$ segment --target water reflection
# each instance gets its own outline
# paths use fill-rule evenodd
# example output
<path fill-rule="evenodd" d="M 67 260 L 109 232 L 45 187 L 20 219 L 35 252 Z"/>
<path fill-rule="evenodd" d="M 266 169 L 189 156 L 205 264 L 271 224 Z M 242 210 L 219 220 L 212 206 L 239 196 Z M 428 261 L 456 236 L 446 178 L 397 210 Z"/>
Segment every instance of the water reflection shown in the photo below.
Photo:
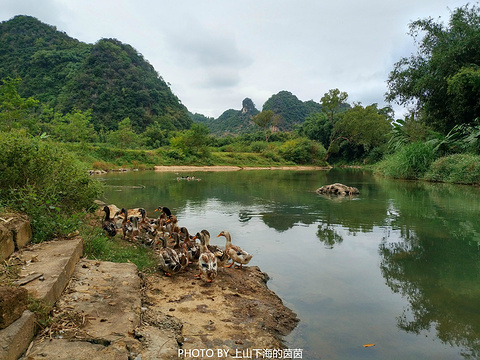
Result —
<path fill-rule="evenodd" d="M 398 328 L 416 334 L 434 329 L 439 339 L 448 344 L 464 348 L 462 355 L 466 358 L 480 358 L 480 276 L 479 249 L 475 239 L 479 239 L 479 227 L 478 218 L 480 214 L 477 189 L 447 185 L 436 185 L 415 183 L 408 186 L 389 186 L 397 213 L 391 222 L 392 228 L 397 229 L 400 235 L 400 241 L 389 242 L 387 237 L 381 245 L 379 251 L 382 258 L 380 267 L 387 284 L 394 292 L 399 293 L 408 299 L 409 305 L 397 319 Z"/>
<path fill-rule="evenodd" d="M 134 173 L 110 175 L 105 178 L 107 184 L 127 186 L 142 185 L 138 188 L 108 188 L 105 200 L 123 207 L 136 207 L 140 205 L 151 211 L 160 205 L 167 206 L 195 227 L 216 226 L 218 231 L 226 227 L 256 252 L 253 260 L 274 275 L 273 288 L 299 315 L 302 321 L 296 344 L 306 349 L 304 359 L 320 357 L 349 359 L 365 357 L 360 345 L 366 332 L 372 337 L 381 338 L 383 342 L 368 354 L 368 358 L 438 358 L 439 353 L 445 354 L 445 358 L 478 358 L 480 354 L 480 283 L 479 239 L 480 192 L 478 188 L 414 182 L 399 182 L 373 177 L 371 173 L 363 171 L 335 171 L 327 172 L 259 171 L 193 174 L 202 181 L 177 181 L 174 173 Z M 330 198 L 316 195 L 315 188 L 335 182 L 340 182 L 360 189 L 360 195 L 352 198 Z M 293 259 L 302 259 L 286 269 L 287 254 Z M 444 344 L 428 340 L 433 336 Z M 261 241 L 251 241 L 259 236 Z"/>

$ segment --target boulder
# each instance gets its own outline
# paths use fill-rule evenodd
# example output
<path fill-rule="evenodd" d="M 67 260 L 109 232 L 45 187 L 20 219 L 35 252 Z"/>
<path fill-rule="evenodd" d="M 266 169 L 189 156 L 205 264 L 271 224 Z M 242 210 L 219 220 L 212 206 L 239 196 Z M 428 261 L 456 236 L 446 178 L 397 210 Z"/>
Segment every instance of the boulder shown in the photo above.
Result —
<path fill-rule="evenodd" d="M 343 184 L 337 183 L 329 185 L 325 185 L 317 189 L 316 192 L 319 194 L 327 194 L 338 195 L 342 196 L 359 194 L 359 190 L 358 189 L 354 187 L 350 187 Z"/>

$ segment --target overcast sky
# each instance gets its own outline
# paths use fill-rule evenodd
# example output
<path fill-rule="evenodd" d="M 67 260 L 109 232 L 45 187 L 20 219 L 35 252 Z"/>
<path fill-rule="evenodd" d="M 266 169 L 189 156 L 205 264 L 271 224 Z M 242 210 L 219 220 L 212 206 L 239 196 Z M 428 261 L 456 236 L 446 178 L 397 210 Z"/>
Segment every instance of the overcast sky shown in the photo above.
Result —
<path fill-rule="evenodd" d="M 31 15 L 83 42 L 94 43 L 103 38 L 115 38 L 134 47 L 151 63 L 186 107 L 192 112 L 216 118 L 228 109 L 241 109 L 242 100 L 247 97 L 251 98 L 259 111 L 270 96 L 284 90 L 290 91 L 302 101 L 313 100 L 317 102 L 330 89 L 337 88 L 349 94 L 348 103 L 360 102 L 365 106 L 374 103 L 385 106 L 386 80 L 396 61 L 415 52 L 413 39 L 407 35 L 409 22 L 417 19 L 431 17 L 447 23 L 452 10 L 465 5 L 467 1 L 445 0 L 322 0 L 52 0 L 0 0 L 0 21 L 6 21 L 17 15 Z M 402 117 L 401 109 L 395 107 L 397 117 Z"/>

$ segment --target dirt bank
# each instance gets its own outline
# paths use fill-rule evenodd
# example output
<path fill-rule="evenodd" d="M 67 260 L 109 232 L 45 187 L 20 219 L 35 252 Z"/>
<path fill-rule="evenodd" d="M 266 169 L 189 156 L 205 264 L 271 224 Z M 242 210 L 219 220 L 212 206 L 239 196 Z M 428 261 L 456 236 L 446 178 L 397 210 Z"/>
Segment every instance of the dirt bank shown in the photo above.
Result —
<path fill-rule="evenodd" d="M 221 269 L 216 280 L 212 283 L 207 283 L 193 276 L 198 272 L 196 266 L 192 265 L 187 271 L 172 277 L 156 274 L 146 277 L 143 303 L 144 309 L 143 320 L 146 325 L 154 325 L 161 328 L 169 328 L 176 332 L 176 337 L 181 350 L 196 350 L 212 351 L 216 354 L 221 351 L 232 359 L 236 352 L 246 352 L 258 349 L 283 349 L 282 337 L 289 334 L 296 326 L 298 322 L 296 314 L 284 306 L 280 298 L 265 285 L 269 277 L 257 267 L 253 266 L 241 269 L 227 268 Z"/>
<path fill-rule="evenodd" d="M 165 171 L 178 172 L 191 171 L 189 172 L 198 171 L 228 171 L 251 170 L 294 170 L 298 171 L 311 170 L 327 170 L 332 167 L 306 166 L 299 166 L 261 167 L 230 166 L 154 166 L 155 171 Z"/>

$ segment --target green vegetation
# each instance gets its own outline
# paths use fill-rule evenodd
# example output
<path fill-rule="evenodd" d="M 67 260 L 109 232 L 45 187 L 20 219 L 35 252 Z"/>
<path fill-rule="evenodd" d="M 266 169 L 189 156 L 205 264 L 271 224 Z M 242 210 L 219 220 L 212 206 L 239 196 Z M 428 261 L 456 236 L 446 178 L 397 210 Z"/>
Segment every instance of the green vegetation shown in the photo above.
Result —
<path fill-rule="evenodd" d="M 89 210 L 101 192 L 101 187 L 99 183 L 88 176 L 86 169 L 77 159 L 74 155 L 58 144 L 46 139 L 27 137 L 25 130 L 9 131 L 8 136 L 3 135 L 0 140 L 0 200 L 1 207 L 8 208 L 28 214 L 31 218 L 35 241 L 42 241 L 55 236 L 65 235 L 76 230 L 80 222 L 79 213 Z"/>
<path fill-rule="evenodd" d="M 394 124 L 388 143 L 390 152 L 375 170 L 380 174 L 405 179 L 420 179 L 467 184 L 480 184 L 479 156 L 480 152 L 480 80 L 478 68 L 480 64 L 480 7 L 467 5 L 452 11 L 448 25 L 439 23 L 430 18 L 417 20 L 410 24 L 410 33 L 415 39 L 418 46 L 418 53 L 396 63 L 388 79 L 389 90 L 387 100 L 395 101 L 399 104 L 413 104 L 411 115 L 404 120 L 397 120 Z"/>
<path fill-rule="evenodd" d="M 82 226 L 82 234 L 85 244 L 85 255 L 92 259 L 115 262 L 132 262 L 138 267 L 139 271 L 151 271 L 156 269 L 157 263 L 153 252 L 145 247 L 136 245 L 116 238 L 115 241 L 108 239 L 103 231 L 100 227 Z"/>
<path fill-rule="evenodd" d="M 478 68 L 480 64 L 479 50 L 480 46 L 480 11 L 478 6 L 466 6 L 453 10 L 448 25 L 446 25 L 431 18 L 417 20 L 410 23 L 410 35 L 414 38 L 418 48 L 416 53 L 397 62 L 389 76 L 387 100 L 396 102 L 403 105 L 414 104 L 414 111 L 421 116 L 423 122 L 441 133 L 448 133 L 455 125 L 464 124 L 472 124 L 480 115 L 480 73 Z"/>
<path fill-rule="evenodd" d="M 10 20 L 0 23 L 0 79 L 15 78 L 23 79 L 17 91 L 24 97 L 34 97 L 54 112 L 64 114 L 78 110 L 91 112 L 91 123 L 97 132 L 117 130 L 119 122 L 126 118 L 134 119 L 133 126 L 136 132 L 142 132 L 151 126 L 159 126 L 164 129 L 187 129 L 192 122 L 186 109 L 151 65 L 134 48 L 115 39 L 102 39 L 93 45 L 83 43 L 32 17 L 26 16 L 17 16 Z"/>
<path fill-rule="evenodd" d="M 0 178 L 0 208 L 24 212 L 31 216 L 35 241 L 66 235 L 80 228 L 86 241 L 88 256 L 115 261 L 129 259 L 141 268 L 150 268 L 153 262 L 150 255 L 129 245 L 109 242 L 102 234 L 81 226 L 101 191 L 101 185 L 87 175 L 87 169 L 139 168 L 148 169 L 156 165 L 221 165 L 264 166 L 350 164 L 375 164 L 377 174 L 404 179 L 420 179 L 470 184 L 480 184 L 480 45 L 480 15 L 478 6 L 466 6 L 453 11 L 448 25 L 439 24 L 431 19 L 414 21 L 410 26 L 412 36 L 416 38 L 420 51 L 397 62 L 389 76 L 387 99 L 403 105 L 414 104 L 411 114 L 404 119 L 394 119 L 391 106 L 380 108 L 375 104 L 347 103 L 348 93 L 332 88 L 317 101 L 303 102 L 287 90 L 271 96 L 259 112 L 250 98 L 243 99 L 242 110 L 227 110 L 217 119 L 189 113 L 155 70 L 134 48 L 115 39 L 101 39 L 94 45 L 82 43 L 31 17 L 19 16 L 0 24 Z"/>

